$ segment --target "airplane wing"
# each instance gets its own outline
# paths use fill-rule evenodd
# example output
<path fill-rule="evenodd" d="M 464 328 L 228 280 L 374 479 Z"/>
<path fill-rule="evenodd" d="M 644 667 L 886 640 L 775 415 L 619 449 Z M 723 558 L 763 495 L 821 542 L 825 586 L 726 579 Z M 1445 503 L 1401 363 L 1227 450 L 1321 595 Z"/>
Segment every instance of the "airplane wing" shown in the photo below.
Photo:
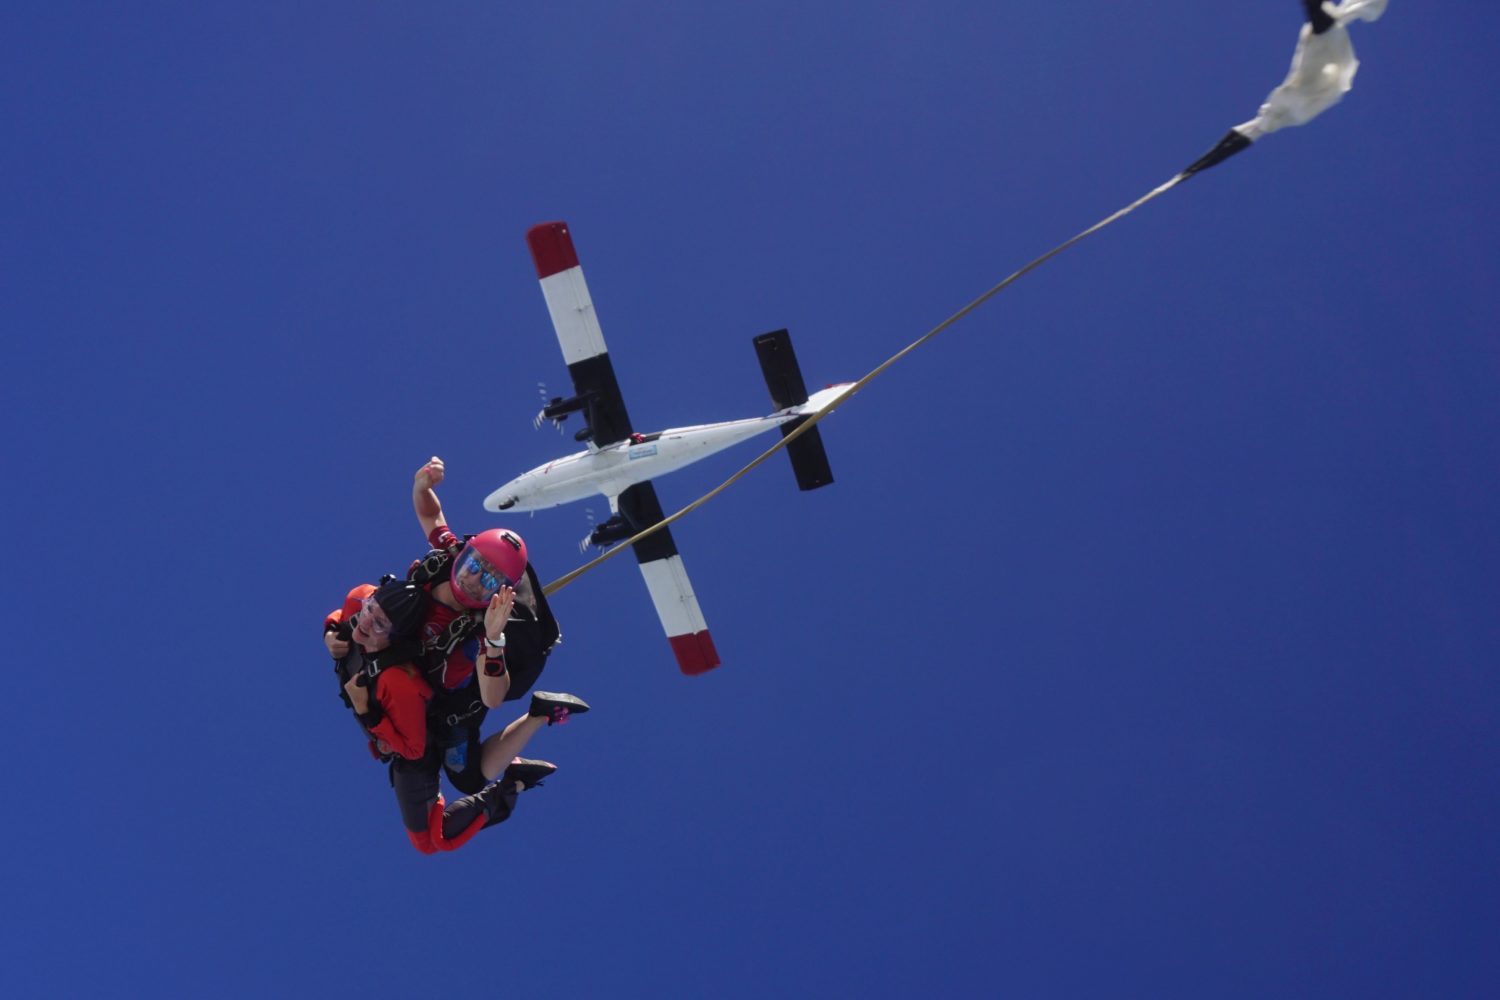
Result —
<path fill-rule="evenodd" d="M 664 528 L 632 546 L 656 611 L 666 633 L 681 671 L 689 675 L 701 674 L 719 665 L 720 660 L 669 528 Z M 627 488 L 618 499 L 620 511 L 637 531 L 663 520 L 664 515 L 651 482 L 643 482 Z"/>
<path fill-rule="evenodd" d="M 536 225 L 528 231 L 527 238 L 547 305 L 575 391 L 574 397 L 551 404 L 543 413 L 555 417 L 582 411 L 589 435 L 582 438 L 601 448 L 626 439 L 632 432 L 629 416 L 618 386 L 578 258 L 565 223 L 557 222 Z"/>
<path fill-rule="evenodd" d="M 557 419 L 578 411 L 587 425 L 577 436 L 599 448 L 627 439 L 633 431 L 567 225 L 560 221 L 533 226 L 526 234 L 544 296 L 574 388 L 574 397 L 552 401 L 542 414 Z M 721 663 L 670 532 L 666 528 L 632 546 L 655 608 L 683 673 L 691 675 L 704 673 Z M 664 519 L 655 490 L 648 481 L 627 488 L 613 503 L 631 535 Z"/>

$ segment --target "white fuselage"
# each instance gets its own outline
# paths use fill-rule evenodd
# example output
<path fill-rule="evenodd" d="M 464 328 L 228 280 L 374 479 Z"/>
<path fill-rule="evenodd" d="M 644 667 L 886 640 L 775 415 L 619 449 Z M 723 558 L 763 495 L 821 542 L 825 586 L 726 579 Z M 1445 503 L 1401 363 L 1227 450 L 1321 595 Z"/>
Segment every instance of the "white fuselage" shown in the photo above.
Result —
<path fill-rule="evenodd" d="M 846 383 L 813 393 L 806 404 L 763 417 L 669 429 L 638 442 L 630 439 L 601 448 L 591 448 L 544 464 L 527 472 L 492 492 L 484 501 L 486 511 L 528 512 L 558 506 L 601 493 L 612 500 L 632 485 L 672 472 L 804 415 L 826 407 L 849 387 Z"/>

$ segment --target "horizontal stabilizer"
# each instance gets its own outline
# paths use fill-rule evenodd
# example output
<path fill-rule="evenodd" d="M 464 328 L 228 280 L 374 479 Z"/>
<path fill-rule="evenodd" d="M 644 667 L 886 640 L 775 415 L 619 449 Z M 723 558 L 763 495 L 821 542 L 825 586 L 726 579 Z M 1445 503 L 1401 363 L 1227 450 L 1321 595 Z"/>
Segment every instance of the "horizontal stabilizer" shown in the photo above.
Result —
<path fill-rule="evenodd" d="M 809 401 L 806 386 L 787 331 L 782 329 L 754 337 L 754 344 L 767 386 L 776 409 L 783 410 L 799 406 Z M 819 430 L 815 427 L 798 437 L 786 449 L 801 491 L 811 490 L 833 483 L 833 478 Z M 781 432 L 784 439 L 804 422 L 805 418 L 782 424 Z"/>
<path fill-rule="evenodd" d="M 787 409 L 807 402 L 808 396 L 804 381 L 786 328 L 754 337 L 754 344 L 767 386 L 776 409 Z"/>
<path fill-rule="evenodd" d="M 801 435 L 786 447 L 800 490 L 807 491 L 831 484 L 833 478 L 820 432 L 820 428 L 814 427 Z M 805 416 L 780 427 L 783 438 L 787 437 L 806 421 Z"/>

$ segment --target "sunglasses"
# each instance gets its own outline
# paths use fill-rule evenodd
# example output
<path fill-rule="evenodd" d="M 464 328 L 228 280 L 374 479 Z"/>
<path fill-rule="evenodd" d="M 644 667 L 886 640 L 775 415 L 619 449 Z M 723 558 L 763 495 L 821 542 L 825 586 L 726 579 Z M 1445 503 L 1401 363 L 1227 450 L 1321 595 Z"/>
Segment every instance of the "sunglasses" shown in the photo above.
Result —
<path fill-rule="evenodd" d="M 367 631 L 380 636 L 388 635 L 393 627 L 391 622 L 382 615 L 378 618 L 370 611 L 381 612 L 372 594 L 363 599 L 360 610 L 360 620 L 364 625 Z"/>
<path fill-rule="evenodd" d="M 471 551 L 465 555 L 460 565 L 461 571 L 477 577 L 485 591 L 492 595 L 503 586 L 513 586 L 512 581 L 506 576 L 492 569 L 482 562 L 477 554 Z"/>

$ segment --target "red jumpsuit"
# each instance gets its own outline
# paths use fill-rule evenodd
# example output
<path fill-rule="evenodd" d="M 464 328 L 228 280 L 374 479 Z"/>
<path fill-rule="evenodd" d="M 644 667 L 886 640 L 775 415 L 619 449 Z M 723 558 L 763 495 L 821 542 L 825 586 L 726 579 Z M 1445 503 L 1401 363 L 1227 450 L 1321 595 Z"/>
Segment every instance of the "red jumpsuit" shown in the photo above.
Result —
<path fill-rule="evenodd" d="M 432 697 L 432 690 L 416 668 L 409 663 L 386 668 L 376 677 L 374 698 L 380 709 L 359 718 L 364 724 L 372 713 L 379 719 L 365 726 L 379 757 L 392 752 L 411 760 L 420 759 L 426 752 L 427 725 L 426 720 L 427 706 Z M 324 620 L 325 631 L 350 618 L 358 612 L 364 599 L 375 591 L 374 585 L 363 584 L 350 591 L 341 607 L 329 613 Z"/>

